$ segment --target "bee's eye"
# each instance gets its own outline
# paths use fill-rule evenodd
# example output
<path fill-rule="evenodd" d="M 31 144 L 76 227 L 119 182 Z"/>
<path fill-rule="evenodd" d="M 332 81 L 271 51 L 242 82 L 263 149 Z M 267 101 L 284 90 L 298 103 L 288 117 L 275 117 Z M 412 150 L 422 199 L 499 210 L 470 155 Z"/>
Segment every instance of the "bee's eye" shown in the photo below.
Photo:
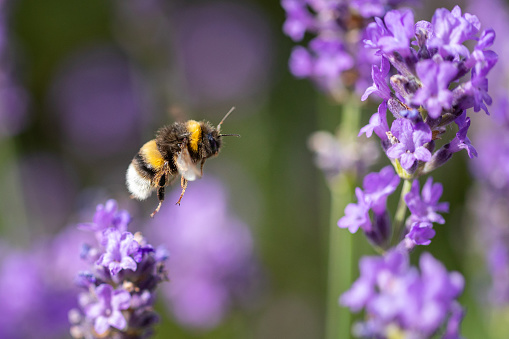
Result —
<path fill-rule="evenodd" d="M 215 153 L 218 151 L 218 144 L 211 134 L 208 134 L 207 137 L 212 151 Z"/>

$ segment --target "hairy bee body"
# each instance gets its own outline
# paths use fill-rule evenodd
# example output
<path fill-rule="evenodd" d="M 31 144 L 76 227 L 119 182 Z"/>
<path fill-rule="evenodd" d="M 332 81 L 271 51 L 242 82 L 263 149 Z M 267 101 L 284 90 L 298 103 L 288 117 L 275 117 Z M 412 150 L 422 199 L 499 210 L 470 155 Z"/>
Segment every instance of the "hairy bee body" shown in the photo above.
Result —
<path fill-rule="evenodd" d="M 140 200 L 145 200 L 151 195 L 153 191 L 157 191 L 159 202 L 158 206 L 151 216 L 157 213 L 164 199 L 164 188 L 180 175 L 182 192 L 177 204 L 179 204 L 184 194 L 188 182 L 201 177 L 205 160 L 218 154 L 222 144 L 220 130 L 221 122 L 217 128 L 205 121 L 198 122 L 193 119 L 186 122 L 178 122 L 165 126 L 158 130 L 155 139 L 149 141 L 142 146 L 130 164 L 126 174 L 126 181 L 127 187 L 133 198 Z"/>

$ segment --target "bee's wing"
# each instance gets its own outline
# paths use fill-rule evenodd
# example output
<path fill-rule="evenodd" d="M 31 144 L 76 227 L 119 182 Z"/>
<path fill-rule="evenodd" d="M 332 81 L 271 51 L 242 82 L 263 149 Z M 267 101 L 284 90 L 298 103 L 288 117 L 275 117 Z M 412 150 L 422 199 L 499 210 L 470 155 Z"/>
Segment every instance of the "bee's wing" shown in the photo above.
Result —
<path fill-rule="evenodd" d="M 179 172 L 185 179 L 189 181 L 193 181 L 197 179 L 197 178 L 201 178 L 201 172 L 199 168 L 194 164 L 188 150 L 185 146 L 179 154 L 175 156 L 175 161 L 177 168 Z"/>

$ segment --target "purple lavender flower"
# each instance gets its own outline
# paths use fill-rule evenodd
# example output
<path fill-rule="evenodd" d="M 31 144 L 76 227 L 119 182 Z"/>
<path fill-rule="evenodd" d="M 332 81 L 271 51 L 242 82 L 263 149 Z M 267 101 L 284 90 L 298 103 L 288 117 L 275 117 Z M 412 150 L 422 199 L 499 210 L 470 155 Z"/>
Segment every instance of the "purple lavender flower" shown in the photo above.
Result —
<path fill-rule="evenodd" d="M 399 184 L 400 179 L 391 166 L 387 166 L 377 173 L 371 173 L 366 176 L 363 183 L 364 193 L 360 188 L 356 188 L 357 204 L 349 203 L 345 209 L 345 215 L 338 222 L 339 228 L 348 228 L 351 233 L 355 233 L 360 227 L 370 241 L 377 246 L 384 248 L 388 245 L 391 227 L 386 206 L 387 197 L 395 191 Z M 373 221 L 368 211 L 373 210 Z"/>
<path fill-rule="evenodd" d="M 445 223 L 444 218 L 437 212 L 448 212 L 449 204 L 445 202 L 440 203 L 438 202 L 443 192 L 443 186 L 439 183 L 433 183 L 433 178 L 429 177 L 423 187 L 422 192 L 422 196 L 419 192 L 419 183 L 416 179 L 413 183 L 411 190 L 404 198 L 407 205 L 412 214 L 411 217 L 412 221 L 422 221 L 435 222 L 441 224 Z"/>
<path fill-rule="evenodd" d="M 94 214 L 94 218 L 92 223 L 85 223 L 77 224 L 78 228 L 86 231 L 90 231 L 94 232 L 102 237 L 103 232 L 109 228 L 113 227 L 121 232 L 125 232 L 127 230 L 127 226 L 131 220 L 128 212 L 124 210 L 118 210 L 118 205 L 116 201 L 111 199 L 104 204 L 99 204 L 96 209 L 96 213 Z"/>
<path fill-rule="evenodd" d="M 463 44 L 466 40 L 475 39 L 480 27 L 480 23 L 476 16 L 466 13 L 462 16 L 460 6 L 455 6 L 452 11 L 442 8 L 436 10 L 432 19 L 433 31 L 433 35 L 428 44 L 429 48 L 438 49 L 438 53 L 445 59 L 451 57 L 456 58 L 461 57 L 469 57 L 469 51 Z"/>
<path fill-rule="evenodd" d="M 121 311 L 130 308 L 131 295 L 124 289 L 114 290 L 112 286 L 107 284 L 101 284 L 95 288 L 95 294 L 97 301 L 86 306 L 85 309 L 85 315 L 89 318 L 94 320 L 94 328 L 97 334 L 101 335 L 105 333 L 109 328 L 111 326 L 119 330 L 124 330 L 127 326 L 127 322 Z"/>
<path fill-rule="evenodd" d="M 409 337 L 430 337 L 437 334 L 442 326 L 446 325 L 448 335 L 459 337 L 459 324 L 462 315 L 461 308 L 455 299 L 462 293 L 464 282 L 463 277 L 457 272 L 448 273 L 441 263 L 428 253 L 422 253 L 420 260 L 420 273 L 416 268 L 409 265 L 408 253 L 404 251 L 391 250 L 382 257 L 366 257 L 362 258 L 359 265 L 361 275 L 353 284 L 350 290 L 346 291 L 340 298 L 340 303 L 355 312 L 365 309 L 367 316 L 365 322 L 356 324 L 354 330 L 356 335 L 368 337 L 385 337 L 395 331 Z"/>
<path fill-rule="evenodd" d="M 450 109 L 453 101 L 453 94 L 448 88 L 451 82 L 457 74 L 458 70 L 453 63 L 444 61 L 438 64 L 431 60 L 423 60 L 417 64 L 416 72 L 422 83 L 422 87 L 418 89 L 413 98 L 412 102 L 417 105 L 423 105 L 427 110 L 430 116 L 435 119 L 441 116 L 442 112 L 442 109 Z"/>
<path fill-rule="evenodd" d="M 79 297 L 80 308 L 72 309 L 69 313 L 72 336 L 76 338 L 89 338 L 104 337 L 119 338 L 127 335 L 137 337 L 144 337 L 152 333 L 152 327 L 158 319 L 153 309 L 154 297 L 154 291 L 160 282 L 167 280 L 164 262 L 167 257 L 164 250 L 153 248 L 140 233 L 133 234 L 119 229 L 126 229 L 130 216 L 126 211 L 117 211 L 117 204 L 114 200 L 110 200 L 104 205 L 99 205 L 96 210 L 94 222 L 85 227 L 81 223 L 78 228 L 91 232 L 96 236 L 97 245 L 85 245 L 86 252 L 82 257 L 90 265 L 88 269 L 80 271 L 75 283 L 84 290 Z"/>
<path fill-rule="evenodd" d="M 391 91 L 386 81 L 387 76 L 390 70 L 390 64 L 388 60 L 382 56 L 380 68 L 376 65 L 372 65 L 372 73 L 373 85 L 367 88 L 361 98 L 362 101 L 366 100 L 370 94 L 374 93 L 385 101 L 391 98 Z"/>
<path fill-rule="evenodd" d="M 387 166 L 377 173 L 371 173 L 366 176 L 363 181 L 363 186 L 365 190 L 366 198 L 370 203 L 371 207 L 376 214 L 380 214 L 384 212 L 386 208 L 387 197 L 394 192 L 400 183 L 400 179 L 391 166 Z"/>
<path fill-rule="evenodd" d="M 414 124 L 408 119 L 401 118 L 394 121 L 391 127 L 391 133 L 398 141 L 387 150 L 387 157 L 394 159 L 399 159 L 402 167 L 406 170 L 411 170 L 416 161 L 428 162 L 431 158 L 431 153 L 425 146 L 432 138 L 431 130 L 427 124 L 420 122 Z"/>
<path fill-rule="evenodd" d="M 97 261 L 97 265 L 107 267 L 112 275 L 117 275 L 120 270 L 129 269 L 133 271 L 136 271 L 137 266 L 135 261 L 131 255 L 138 253 L 140 246 L 138 242 L 134 239 L 134 235 L 129 232 L 122 233 L 116 229 L 111 228 L 104 231 L 102 244 L 105 249 L 105 251 Z"/>
<path fill-rule="evenodd" d="M 410 40 L 414 35 L 414 19 L 412 11 L 408 9 L 404 10 L 395 10 L 387 12 L 384 18 L 386 29 L 385 34 L 380 37 L 377 42 L 378 47 L 385 53 L 389 54 L 392 53 L 397 52 L 404 57 L 408 57 L 411 53 L 409 48 Z"/>
<path fill-rule="evenodd" d="M 359 136 L 365 133 L 368 138 L 372 135 L 373 131 L 382 141 L 388 140 L 387 132 L 389 132 L 389 129 L 386 116 L 387 109 L 387 105 L 384 100 L 378 107 L 378 112 L 373 114 L 369 121 L 369 124 L 360 129 Z"/>
<path fill-rule="evenodd" d="M 287 18 L 283 26 L 283 32 L 295 41 L 299 41 L 303 38 L 305 33 L 308 28 L 312 27 L 314 21 L 311 14 L 306 7 L 306 2 L 302 0 L 282 0 L 281 3 L 282 6 L 286 12 Z"/>
<path fill-rule="evenodd" d="M 406 236 L 406 239 L 408 239 L 412 242 L 406 246 L 411 249 L 414 245 L 428 245 L 431 243 L 431 239 L 435 236 L 436 233 L 432 226 L 432 223 L 427 221 L 414 221 L 410 226 L 410 230 Z"/>
<path fill-rule="evenodd" d="M 469 138 L 467 136 L 467 132 L 470 126 L 470 118 L 466 117 L 466 112 L 462 113 L 455 121 L 459 129 L 460 130 L 456 133 L 456 137 L 451 141 L 449 151 L 453 153 L 457 152 L 463 149 L 466 149 L 468 154 L 469 158 L 477 157 L 477 152 L 471 143 Z"/>
<path fill-rule="evenodd" d="M 372 225 L 369 214 L 370 204 L 367 200 L 365 194 L 360 188 L 356 188 L 355 193 L 358 201 L 357 204 L 351 203 L 346 206 L 345 211 L 345 215 L 338 222 L 338 226 L 341 228 L 347 228 L 352 233 L 356 233 L 359 228 L 362 228 L 364 231 L 369 232 L 372 230 Z"/>
<path fill-rule="evenodd" d="M 422 189 L 422 196 L 419 192 L 419 182 L 415 180 L 412 185 L 411 191 L 403 197 L 412 215 L 408 219 L 408 232 L 405 238 L 410 241 L 406 246 L 411 249 L 414 245 L 429 245 L 436 232 L 432 229 L 432 223 L 444 224 L 446 220 L 437 212 L 448 212 L 449 204 L 445 202 L 438 203 L 444 189 L 440 183 L 433 184 L 433 178 L 429 177 Z"/>

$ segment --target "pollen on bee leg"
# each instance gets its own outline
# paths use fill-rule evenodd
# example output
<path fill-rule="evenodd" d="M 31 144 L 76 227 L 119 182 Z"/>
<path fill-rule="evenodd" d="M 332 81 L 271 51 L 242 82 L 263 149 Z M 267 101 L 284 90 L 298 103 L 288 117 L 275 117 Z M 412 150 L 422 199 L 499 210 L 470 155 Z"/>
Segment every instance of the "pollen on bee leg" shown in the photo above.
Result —
<path fill-rule="evenodd" d="M 187 182 L 188 182 L 182 175 L 181 180 L 181 185 L 182 191 L 180 196 L 176 204 L 180 205 L 181 199 L 182 199 L 184 194 L 187 187 Z"/>

